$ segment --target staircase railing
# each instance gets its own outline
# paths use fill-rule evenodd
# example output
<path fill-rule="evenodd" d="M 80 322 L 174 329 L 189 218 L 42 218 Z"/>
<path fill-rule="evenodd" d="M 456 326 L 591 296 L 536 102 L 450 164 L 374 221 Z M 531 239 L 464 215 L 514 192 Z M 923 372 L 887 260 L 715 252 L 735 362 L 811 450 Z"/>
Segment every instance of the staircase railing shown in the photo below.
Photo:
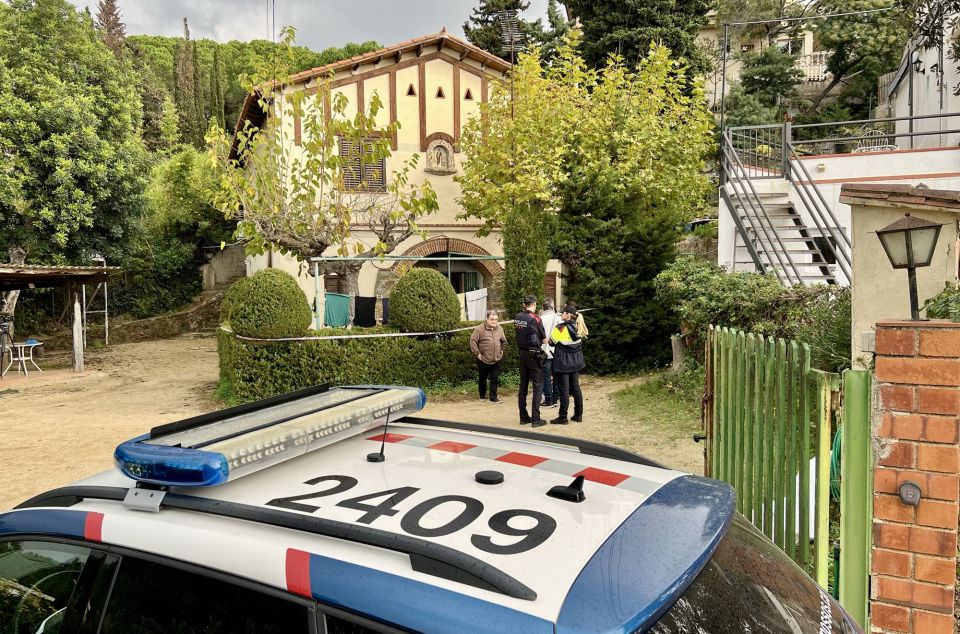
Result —
<path fill-rule="evenodd" d="M 848 227 L 843 227 L 807 168 L 804 159 L 812 155 L 860 154 L 867 156 L 878 151 L 912 149 L 918 144 L 925 148 L 956 147 L 960 142 L 960 129 L 951 129 L 952 118 L 960 124 L 960 113 L 793 125 L 789 121 L 780 125 L 748 126 L 725 128 L 721 136 L 721 194 L 735 221 L 737 228 L 758 270 L 772 269 L 783 283 L 803 285 L 803 277 L 769 217 L 752 181 L 764 179 L 785 179 L 793 186 L 796 196 L 791 197 L 803 219 L 809 218 L 821 236 L 810 236 L 811 250 L 818 251 L 822 261 L 803 262 L 801 266 L 820 266 L 826 274 L 828 261 L 833 259 L 848 281 L 852 279 L 852 248 Z M 938 129 L 917 131 L 928 120 L 939 120 Z M 761 243 L 759 250 L 753 247 L 750 229 Z M 743 210 L 746 223 L 740 221 L 737 205 Z M 768 252 L 768 247 L 776 256 L 776 262 Z M 733 195 L 725 188 L 729 182 Z M 827 238 L 815 243 L 817 237 Z"/>
<path fill-rule="evenodd" d="M 761 272 L 771 269 L 781 282 L 790 285 L 803 284 L 802 276 L 780 235 L 769 216 L 751 179 L 743 162 L 735 149 L 734 139 L 729 129 L 724 132 L 721 150 L 721 192 L 756 268 Z M 752 228 L 757 239 L 765 240 L 769 249 L 762 247 L 758 252 L 752 243 L 753 238 L 746 229 Z M 736 198 L 747 222 L 745 226 L 741 221 L 737 206 L 730 197 L 730 190 Z M 777 262 L 773 261 L 768 250 L 773 252 Z M 763 255 L 767 260 L 766 266 L 762 260 Z M 727 183 L 731 185 L 728 192 Z"/>

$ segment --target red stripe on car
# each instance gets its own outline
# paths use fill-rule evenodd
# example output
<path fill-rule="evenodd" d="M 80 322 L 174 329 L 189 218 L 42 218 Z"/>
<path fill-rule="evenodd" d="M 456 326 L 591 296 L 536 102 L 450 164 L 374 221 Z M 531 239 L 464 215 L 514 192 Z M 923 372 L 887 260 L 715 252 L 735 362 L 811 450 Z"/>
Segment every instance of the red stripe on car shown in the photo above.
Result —
<path fill-rule="evenodd" d="M 312 597 L 309 569 L 310 553 L 294 549 L 287 549 L 286 554 L 286 577 L 287 589 L 292 593 L 307 597 Z"/>
<path fill-rule="evenodd" d="M 476 447 L 476 445 L 451 441 L 443 441 L 429 446 L 428 448 L 430 449 L 455 453 L 459 453 Z"/>
<path fill-rule="evenodd" d="M 84 539 L 96 542 L 102 542 L 102 527 L 104 516 L 102 513 L 94 512 L 88 512 L 85 519 L 84 528 Z"/>
<path fill-rule="evenodd" d="M 414 437 L 410 435 L 391 433 L 386 433 L 367 438 L 368 440 L 380 442 L 395 443 L 404 441 Z"/>
<path fill-rule="evenodd" d="M 588 467 L 573 475 L 574 477 L 583 475 L 586 480 L 611 486 L 616 486 L 631 476 L 593 467 Z"/>
<path fill-rule="evenodd" d="M 532 467 L 546 461 L 547 458 L 519 452 L 511 452 L 497 458 L 496 460 L 526 467 Z"/>

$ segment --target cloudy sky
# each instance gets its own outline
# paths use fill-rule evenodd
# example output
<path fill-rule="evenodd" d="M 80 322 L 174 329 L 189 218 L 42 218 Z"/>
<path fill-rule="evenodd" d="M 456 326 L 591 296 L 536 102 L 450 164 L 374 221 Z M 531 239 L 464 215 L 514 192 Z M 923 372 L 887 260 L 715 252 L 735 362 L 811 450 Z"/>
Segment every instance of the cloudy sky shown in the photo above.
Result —
<path fill-rule="evenodd" d="M 297 43 L 318 50 L 351 42 L 374 40 L 385 46 L 420 35 L 436 32 L 444 25 L 454 36 L 463 37 L 462 25 L 479 0 L 275 0 L 277 28 L 292 24 L 297 30 Z M 230 40 L 270 39 L 270 0 L 117 0 L 129 34 L 179 35 L 182 31 L 182 18 L 188 17 L 192 36 L 196 38 L 208 38 L 223 42 Z M 545 16 L 547 0 L 532 0 L 527 18 Z M 97 0 L 70 0 L 80 8 L 88 6 L 95 12 Z"/>

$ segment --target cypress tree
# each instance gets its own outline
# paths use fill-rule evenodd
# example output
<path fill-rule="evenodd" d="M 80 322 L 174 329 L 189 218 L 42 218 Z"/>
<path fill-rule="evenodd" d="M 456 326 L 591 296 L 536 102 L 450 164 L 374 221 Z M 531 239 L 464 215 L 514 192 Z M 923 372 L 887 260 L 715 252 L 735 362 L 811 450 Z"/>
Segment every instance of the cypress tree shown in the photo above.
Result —
<path fill-rule="evenodd" d="M 225 120 L 225 102 L 223 72 L 222 64 L 219 53 L 219 46 L 214 48 L 210 85 L 212 111 L 211 115 L 220 127 L 226 129 Z"/>
<path fill-rule="evenodd" d="M 194 40 L 191 44 L 193 94 L 193 137 L 192 141 L 198 148 L 202 148 L 204 144 L 204 135 L 206 128 L 206 121 L 203 90 L 202 83 L 202 73 L 198 58 L 198 53 L 197 44 Z"/>

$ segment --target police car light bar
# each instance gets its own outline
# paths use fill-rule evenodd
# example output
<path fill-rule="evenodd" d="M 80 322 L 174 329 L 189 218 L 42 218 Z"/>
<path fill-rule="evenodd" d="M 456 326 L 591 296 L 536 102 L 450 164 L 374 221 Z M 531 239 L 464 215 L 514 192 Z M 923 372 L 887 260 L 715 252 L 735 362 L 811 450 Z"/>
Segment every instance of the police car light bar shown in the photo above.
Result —
<path fill-rule="evenodd" d="M 382 425 L 387 419 L 392 420 L 421 410 L 426 402 L 425 393 L 419 388 L 384 386 L 360 386 L 333 388 L 317 388 L 257 404 L 239 407 L 154 429 L 150 433 L 117 445 L 114 456 L 117 467 L 127 476 L 137 481 L 165 486 L 210 486 L 224 483 Z"/>

